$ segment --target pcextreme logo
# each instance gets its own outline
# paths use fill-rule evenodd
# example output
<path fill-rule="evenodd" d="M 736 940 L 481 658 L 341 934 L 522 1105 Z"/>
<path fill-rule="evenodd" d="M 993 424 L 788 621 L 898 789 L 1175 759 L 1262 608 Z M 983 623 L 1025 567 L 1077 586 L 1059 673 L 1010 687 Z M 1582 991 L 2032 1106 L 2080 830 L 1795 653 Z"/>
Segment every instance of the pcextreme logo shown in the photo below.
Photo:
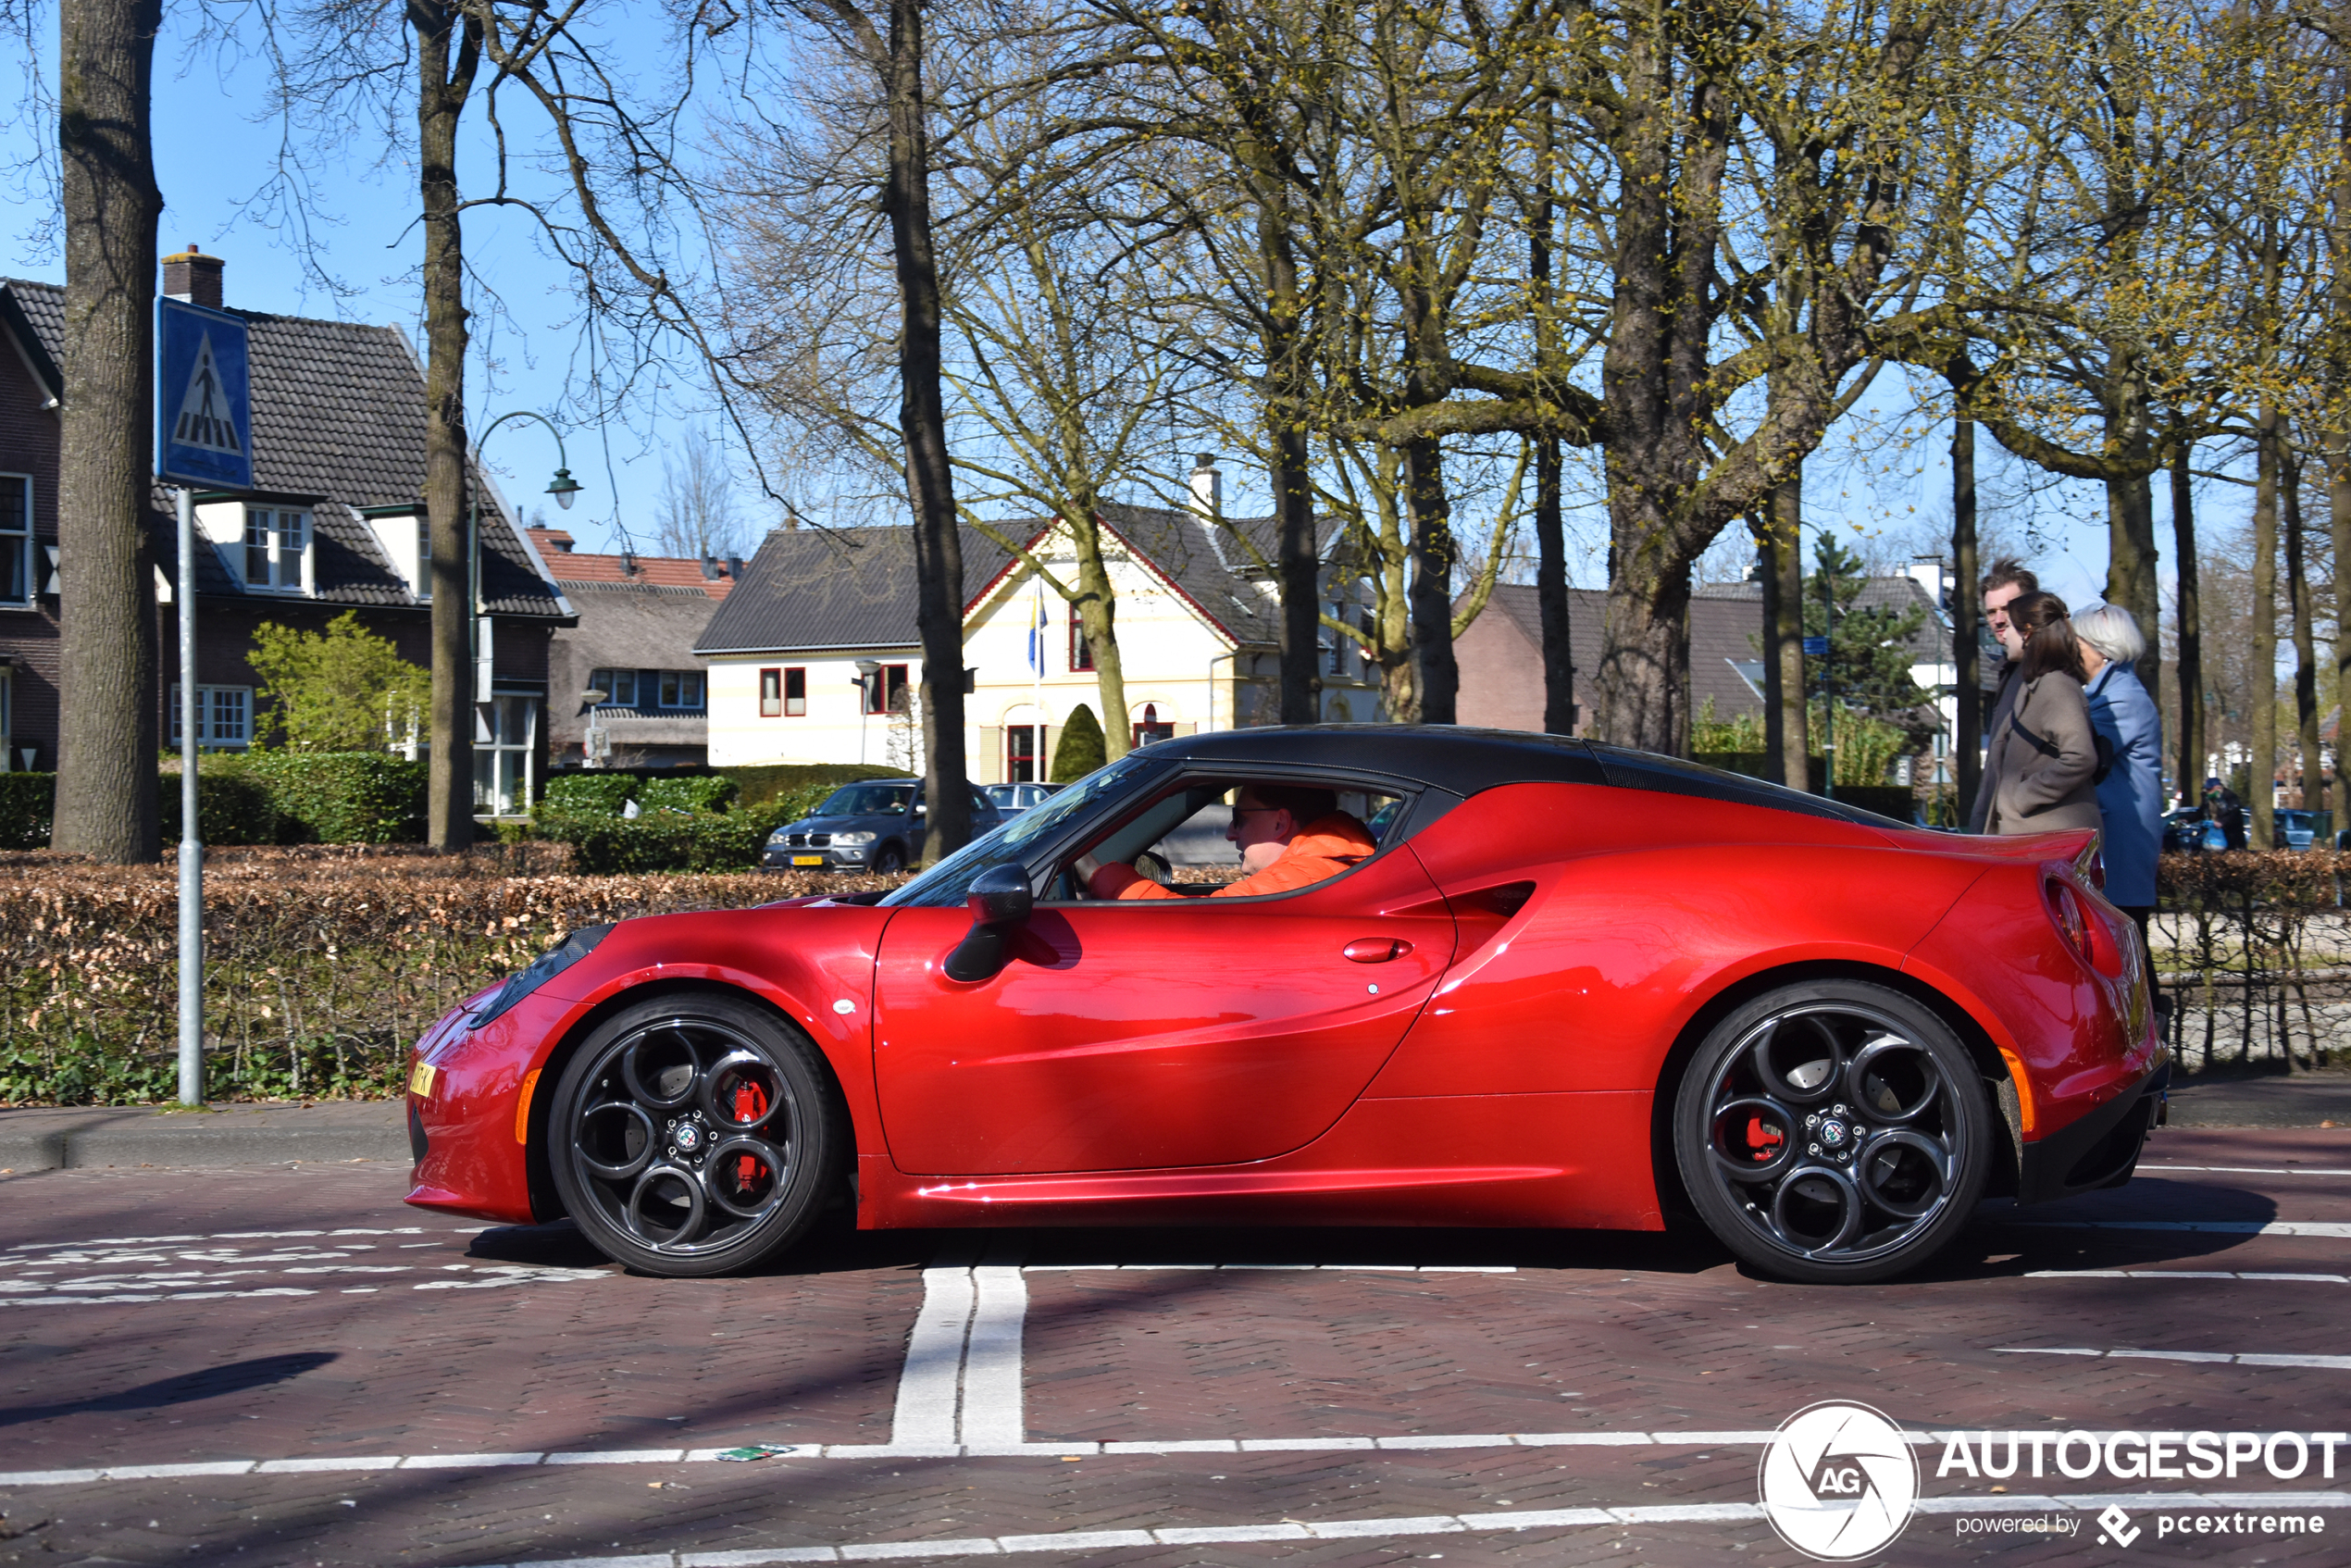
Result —
<path fill-rule="evenodd" d="M 1781 1425 L 1764 1453 L 1758 1476 L 1761 1506 L 1777 1534 L 1797 1550 L 1822 1562 L 1847 1562 L 1877 1552 L 1901 1534 L 1914 1509 L 1920 1484 L 1917 1462 L 1903 1431 L 1880 1412 L 1850 1401 L 1822 1401 L 1798 1411 Z"/>

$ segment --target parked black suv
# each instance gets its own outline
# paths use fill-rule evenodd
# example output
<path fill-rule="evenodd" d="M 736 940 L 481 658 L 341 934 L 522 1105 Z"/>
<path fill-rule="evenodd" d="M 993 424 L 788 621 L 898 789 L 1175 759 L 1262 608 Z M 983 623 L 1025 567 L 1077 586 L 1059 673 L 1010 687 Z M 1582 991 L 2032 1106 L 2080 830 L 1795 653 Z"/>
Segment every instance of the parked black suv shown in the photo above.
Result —
<path fill-rule="evenodd" d="M 923 780 L 911 778 L 854 782 L 839 789 L 808 817 L 780 827 L 771 834 L 762 854 L 762 867 L 890 873 L 901 871 L 919 857 L 926 830 Z M 973 836 L 991 830 L 1011 814 L 999 811 L 978 789 L 971 790 Z"/>

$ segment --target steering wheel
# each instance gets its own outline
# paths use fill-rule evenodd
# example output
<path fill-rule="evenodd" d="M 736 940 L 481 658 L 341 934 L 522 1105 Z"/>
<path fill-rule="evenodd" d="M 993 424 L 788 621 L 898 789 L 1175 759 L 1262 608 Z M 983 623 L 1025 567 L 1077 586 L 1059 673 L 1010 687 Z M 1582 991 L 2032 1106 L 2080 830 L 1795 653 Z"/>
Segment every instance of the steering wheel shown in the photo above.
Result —
<path fill-rule="evenodd" d="M 1163 886 L 1172 883 L 1174 877 L 1172 865 L 1164 856 L 1154 851 L 1146 850 L 1138 854 L 1131 864 L 1137 871 Z"/>

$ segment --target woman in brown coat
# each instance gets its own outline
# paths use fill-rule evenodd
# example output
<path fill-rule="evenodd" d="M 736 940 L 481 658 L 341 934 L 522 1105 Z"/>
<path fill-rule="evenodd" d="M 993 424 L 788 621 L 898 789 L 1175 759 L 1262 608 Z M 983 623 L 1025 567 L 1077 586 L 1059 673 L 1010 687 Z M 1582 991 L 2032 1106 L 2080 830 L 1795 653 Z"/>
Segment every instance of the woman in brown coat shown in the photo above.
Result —
<path fill-rule="evenodd" d="M 2008 605 L 2009 618 L 2022 641 L 2021 685 L 2008 719 L 1991 739 L 1986 771 L 1996 784 L 1986 832 L 2015 835 L 2102 827 L 2094 779 L 2097 763 L 2094 731 L 2085 697 L 2086 669 L 2063 601 L 2045 591 L 2021 595 Z"/>

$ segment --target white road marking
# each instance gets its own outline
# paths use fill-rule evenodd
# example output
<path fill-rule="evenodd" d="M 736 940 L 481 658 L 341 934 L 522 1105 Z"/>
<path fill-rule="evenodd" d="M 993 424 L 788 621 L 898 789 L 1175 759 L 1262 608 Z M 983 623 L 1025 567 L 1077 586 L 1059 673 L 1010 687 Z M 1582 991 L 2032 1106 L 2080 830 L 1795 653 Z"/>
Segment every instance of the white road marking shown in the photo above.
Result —
<path fill-rule="evenodd" d="M 2039 1279 L 2059 1278 L 2124 1278 L 2167 1280 L 2224 1280 L 2351 1284 L 2351 1276 L 2332 1274 L 2236 1272 L 2140 1269 L 2032 1270 L 2020 1277 Z"/>
<path fill-rule="evenodd" d="M 1759 1503 L 1698 1503 L 1496 1512 L 1400 1517 L 1096 1530 L 950 1539 L 869 1541 L 840 1545 L 721 1551 L 684 1551 L 549 1560 L 514 1564 L 510 1568 L 757 1568 L 784 1563 L 931 1559 L 960 1556 L 1109 1550 L 1116 1549 L 1346 1539 L 1385 1540 L 1431 1536 L 1759 1521 L 1764 1516 Z M 2110 1504 L 2128 1510 L 2258 1510 L 2268 1512 L 2351 1509 L 2351 1492 L 2253 1492 L 2021 1495 L 1921 1499 L 1915 1508 L 1921 1514 L 2007 1513 L 2099 1509 Z"/>
<path fill-rule="evenodd" d="M 2301 1167 L 2233 1167 L 2182 1164 L 2143 1163 L 2136 1168 L 2141 1172 L 2171 1171 L 2217 1174 L 2247 1174 L 2283 1176 L 2351 1176 L 2351 1168 Z"/>
<path fill-rule="evenodd" d="M 1447 1274 L 1515 1274 L 1516 1265 L 1396 1265 L 1313 1263 L 1071 1263 L 1024 1265 L 1026 1273 L 1090 1272 L 1143 1272 L 1164 1271 L 1206 1272 L 1260 1271 L 1296 1272 L 1311 1271 Z"/>
<path fill-rule="evenodd" d="M 955 1448 L 964 1357 L 973 1306 L 970 1242 L 958 1238 L 924 1275 L 925 1298 L 911 1332 L 893 1411 L 892 1442 L 916 1448 Z"/>
<path fill-rule="evenodd" d="M 2329 1355 L 2175 1351 L 2124 1349 L 1996 1347 L 1994 1353 L 2036 1354 L 2090 1358 L 2158 1360 L 2170 1362 L 2335 1370 L 2351 1370 L 2351 1356 Z"/>
<path fill-rule="evenodd" d="M 2009 1219 L 1998 1223 L 2019 1227 L 2206 1233 L 2250 1236 L 2273 1236 L 2333 1238 L 2351 1238 L 2351 1222 L 2278 1221 L 2267 1222 L 2237 1221 L 2066 1220 Z"/>
<path fill-rule="evenodd" d="M 990 1262 L 972 1270 L 976 1303 L 963 1368 L 960 1437 L 965 1448 L 1020 1448 L 1026 1441 L 1023 1355 L 1026 1288 L 1016 1261 Z"/>

